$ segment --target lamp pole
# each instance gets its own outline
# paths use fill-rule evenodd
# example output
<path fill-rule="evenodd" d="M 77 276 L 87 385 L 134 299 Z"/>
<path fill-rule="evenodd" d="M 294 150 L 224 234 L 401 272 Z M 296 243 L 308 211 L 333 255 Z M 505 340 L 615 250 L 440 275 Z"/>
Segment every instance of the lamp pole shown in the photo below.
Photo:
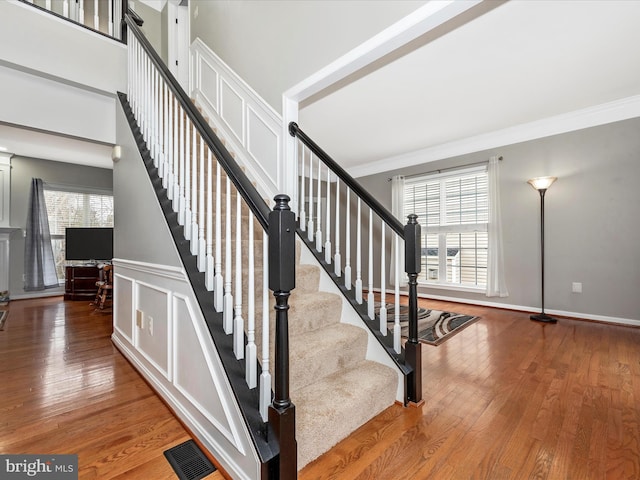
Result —
<path fill-rule="evenodd" d="M 528 182 L 534 189 L 538 190 L 540 197 L 540 210 L 541 254 L 541 314 L 534 314 L 530 316 L 530 320 L 547 323 L 556 323 L 558 320 L 546 314 L 544 308 L 544 280 L 545 276 L 544 269 L 545 262 L 544 227 L 544 210 L 545 212 L 544 202 L 545 194 L 550 185 L 558 178 L 554 177 L 540 177 L 529 180 Z"/>

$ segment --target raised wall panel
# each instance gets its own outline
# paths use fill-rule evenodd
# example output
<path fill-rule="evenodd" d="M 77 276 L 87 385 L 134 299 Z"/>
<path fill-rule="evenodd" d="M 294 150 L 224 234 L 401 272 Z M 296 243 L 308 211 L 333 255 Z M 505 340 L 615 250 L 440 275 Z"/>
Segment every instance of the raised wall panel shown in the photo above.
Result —
<path fill-rule="evenodd" d="M 133 309 L 133 305 L 134 285 L 133 280 L 115 273 L 114 278 L 114 294 L 116 297 L 113 303 L 115 308 L 114 313 L 114 326 L 129 342 L 133 343 L 133 327 L 135 319 Z"/>
<path fill-rule="evenodd" d="M 280 156 L 280 151 L 279 136 L 259 114 L 252 108 L 248 106 L 247 123 L 247 150 L 256 163 L 261 169 L 263 174 L 267 176 L 273 183 L 278 184 L 278 159 Z"/>
<path fill-rule="evenodd" d="M 168 377 L 168 352 L 167 347 L 169 339 L 169 296 L 167 291 L 141 282 L 137 282 L 137 292 L 135 306 L 135 310 L 142 312 L 142 318 L 141 327 L 137 325 L 137 347 L 158 370 Z"/>
<path fill-rule="evenodd" d="M 213 110 L 217 113 L 219 113 L 218 94 L 218 74 L 214 67 L 205 60 L 198 57 L 199 62 L 198 67 L 199 77 L 198 86 L 201 94 Z"/>
<path fill-rule="evenodd" d="M 240 143 L 244 145 L 244 101 L 241 95 L 237 93 L 229 83 L 222 78 L 220 85 L 221 104 L 220 113 L 222 119 L 227 125 Z"/>
<path fill-rule="evenodd" d="M 225 141 L 227 148 L 235 154 L 235 158 L 239 165 L 245 168 L 247 175 L 265 198 L 271 198 L 278 193 L 287 191 L 283 181 L 284 173 L 282 143 L 283 128 L 281 115 L 268 104 L 206 45 L 198 37 L 191 46 L 191 57 L 197 77 L 192 95 L 198 105 L 209 119 L 210 126 L 217 129 L 218 136 Z"/>
<path fill-rule="evenodd" d="M 211 343 L 207 332 L 203 332 L 193 320 L 194 317 L 189 307 L 187 299 L 179 296 L 175 296 L 173 309 L 174 383 L 178 390 L 194 404 L 219 431 L 231 442 L 241 448 L 233 432 L 232 425 L 229 421 L 228 412 L 232 407 L 219 394 L 223 390 L 219 382 L 219 376 L 212 375 L 217 369 L 209 354 L 207 343 Z M 201 348 L 194 348 L 197 344 Z"/>

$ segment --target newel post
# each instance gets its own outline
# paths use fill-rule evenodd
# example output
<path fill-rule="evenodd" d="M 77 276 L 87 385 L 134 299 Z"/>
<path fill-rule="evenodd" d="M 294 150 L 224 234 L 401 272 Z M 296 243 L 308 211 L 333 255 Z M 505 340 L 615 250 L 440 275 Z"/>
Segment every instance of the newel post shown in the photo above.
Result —
<path fill-rule="evenodd" d="M 273 210 L 269 215 L 269 287 L 272 291 L 276 300 L 275 339 L 275 359 L 274 363 L 275 381 L 275 389 L 273 402 L 269 408 L 268 419 L 278 441 L 280 449 L 279 461 L 273 466 L 279 470 L 272 473 L 274 478 L 282 480 L 291 480 L 297 478 L 297 444 L 295 436 L 295 408 L 289 396 L 289 367 L 288 300 L 290 293 L 295 287 L 295 216 L 289 206 L 290 197 L 281 193 L 274 198 L 276 203 Z"/>
<path fill-rule="evenodd" d="M 405 360 L 413 369 L 407 379 L 407 399 L 409 403 L 417 404 L 422 401 L 421 344 L 418 339 L 418 311 L 417 288 L 417 277 L 421 270 L 421 227 L 417 222 L 417 215 L 411 213 L 408 217 L 408 223 L 404 226 L 405 248 L 405 270 L 408 275 L 409 297 L 409 316 L 408 339 L 405 345 Z"/>

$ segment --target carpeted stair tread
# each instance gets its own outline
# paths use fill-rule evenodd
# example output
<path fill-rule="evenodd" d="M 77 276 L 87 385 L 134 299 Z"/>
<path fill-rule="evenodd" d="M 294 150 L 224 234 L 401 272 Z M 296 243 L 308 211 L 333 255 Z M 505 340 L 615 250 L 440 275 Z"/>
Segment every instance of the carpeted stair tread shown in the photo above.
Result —
<path fill-rule="evenodd" d="M 355 430 L 393 404 L 398 380 L 397 373 L 388 367 L 374 362 L 364 360 L 360 364 L 321 379 L 303 388 L 292 393 L 292 400 L 296 407 L 296 415 L 298 454 L 298 468 L 300 469 L 336 444 Z"/>
<path fill-rule="evenodd" d="M 325 327 L 339 322 L 341 317 L 342 299 L 337 295 L 332 293 L 319 291 L 308 293 L 294 290 L 294 295 L 291 296 L 289 315 L 289 321 L 290 335 L 296 335 Z"/>
<path fill-rule="evenodd" d="M 291 391 L 297 390 L 323 377 L 331 375 L 361 361 L 366 356 L 367 340 L 366 335 L 362 335 L 362 329 L 352 325 L 338 323 L 327 327 L 300 334 L 295 336 L 295 342 L 290 347 L 290 385 Z"/>

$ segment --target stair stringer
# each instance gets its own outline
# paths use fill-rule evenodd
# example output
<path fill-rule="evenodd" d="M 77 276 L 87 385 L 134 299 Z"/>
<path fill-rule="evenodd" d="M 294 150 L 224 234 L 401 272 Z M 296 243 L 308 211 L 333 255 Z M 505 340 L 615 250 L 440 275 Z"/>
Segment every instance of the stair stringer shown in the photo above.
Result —
<path fill-rule="evenodd" d="M 324 268 L 310 250 L 306 242 L 299 238 L 298 240 L 302 245 L 300 252 L 300 264 L 314 265 L 320 270 L 320 278 L 318 290 L 339 295 L 342 300 L 342 305 L 340 323 L 353 325 L 361 329 L 367 333 L 367 347 L 365 359 L 373 361 L 384 365 L 392 369 L 397 373 L 398 379 L 396 394 L 396 401 L 404 403 L 404 390 L 405 374 L 401 371 L 366 325 L 364 325 L 361 317 L 353 308 L 346 298 L 329 276 Z"/>

